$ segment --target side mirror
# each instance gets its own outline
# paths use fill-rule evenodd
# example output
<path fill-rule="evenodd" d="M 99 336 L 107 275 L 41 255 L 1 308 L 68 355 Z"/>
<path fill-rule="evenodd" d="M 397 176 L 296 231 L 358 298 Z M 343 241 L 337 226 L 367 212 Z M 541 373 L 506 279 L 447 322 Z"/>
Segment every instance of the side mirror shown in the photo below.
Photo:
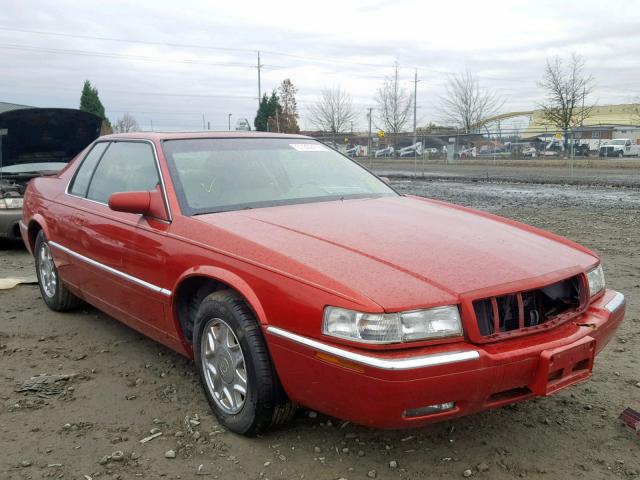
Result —
<path fill-rule="evenodd" d="M 390 185 L 391 185 L 391 182 L 389 178 L 384 176 L 380 176 L 382 177 L 379 177 L 385 184 Z"/>
<path fill-rule="evenodd" d="M 108 204 L 111 210 L 122 212 L 145 215 L 149 214 L 151 203 L 151 193 L 147 191 L 134 191 L 130 192 L 116 192 L 111 195 L 108 200 Z"/>
<path fill-rule="evenodd" d="M 631 142 L 632 141 L 628 140 L 625 145 L 626 146 L 631 146 Z"/>
<path fill-rule="evenodd" d="M 109 197 L 108 202 L 110 209 L 116 211 L 143 215 L 166 221 L 170 221 L 170 217 L 166 208 L 162 192 L 158 184 L 155 189 L 150 191 L 115 192 Z"/>

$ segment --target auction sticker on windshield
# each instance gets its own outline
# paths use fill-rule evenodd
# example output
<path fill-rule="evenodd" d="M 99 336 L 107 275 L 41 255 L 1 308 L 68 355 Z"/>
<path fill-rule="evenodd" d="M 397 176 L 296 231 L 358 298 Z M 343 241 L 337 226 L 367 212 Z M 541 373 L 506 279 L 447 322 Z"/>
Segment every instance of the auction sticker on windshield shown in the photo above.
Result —
<path fill-rule="evenodd" d="M 328 151 L 326 147 L 320 144 L 311 143 L 309 144 L 290 144 L 290 146 L 298 151 L 309 152 L 316 152 L 321 151 L 323 152 Z"/>

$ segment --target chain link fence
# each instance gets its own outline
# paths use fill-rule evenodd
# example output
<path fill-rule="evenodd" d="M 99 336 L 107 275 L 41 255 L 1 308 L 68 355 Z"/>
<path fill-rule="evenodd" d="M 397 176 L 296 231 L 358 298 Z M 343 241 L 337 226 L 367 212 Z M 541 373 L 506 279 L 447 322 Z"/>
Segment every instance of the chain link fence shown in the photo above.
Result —
<path fill-rule="evenodd" d="M 640 128 L 630 127 L 580 127 L 563 134 L 552 129 L 515 131 L 498 129 L 468 134 L 447 130 L 436 131 L 428 133 L 371 135 L 358 133 L 324 134 L 315 135 L 319 141 L 355 159 L 368 168 L 378 173 L 426 176 L 431 172 L 445 168 L 449 171 L 462 170 L 470 166 L 485 167 L 485 171 L 521 166 L 530 168 L 567 167 L 572 174 L 574 168 L 598 166 L 640 169 Z"/>

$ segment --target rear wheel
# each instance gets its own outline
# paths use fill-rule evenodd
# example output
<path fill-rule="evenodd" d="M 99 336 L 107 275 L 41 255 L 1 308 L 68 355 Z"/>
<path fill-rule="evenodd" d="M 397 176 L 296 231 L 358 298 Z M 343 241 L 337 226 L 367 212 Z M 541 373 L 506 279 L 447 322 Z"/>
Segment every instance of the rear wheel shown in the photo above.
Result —
<path fill-rule="evenodd" d="M 227 290 L 209 294 L 202 302 L 196 315 L 194 329 L 193 346 L 195 361 L 208 402 L 221 424 L 236 433 L 248 436 L 257 435 L 271 426 L 285 422 L 294 415 L 296 408 L 287 398 L 279 382 L 271 361 L 261 330 L 254 316 L 242 298 L 233 291 Z"/>
<path fill-rule="evenodd" d="M 60 278 L 51 251 L 49 244 L 43 231 L 41 230 L 36 237 L 35 248 L 35 260 L 38 285 L 43 299 L 45 303 L 51 310 L 58 311 L 65 311 L 74 309 L 81 305 L 82 301 L 68 290 Z"/>

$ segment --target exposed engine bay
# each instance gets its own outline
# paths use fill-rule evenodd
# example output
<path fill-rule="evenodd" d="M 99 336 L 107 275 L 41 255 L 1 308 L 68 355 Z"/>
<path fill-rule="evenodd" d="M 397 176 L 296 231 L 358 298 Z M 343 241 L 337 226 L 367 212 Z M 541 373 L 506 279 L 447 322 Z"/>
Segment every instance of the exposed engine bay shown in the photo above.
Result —
<path fill-rule="evenodd" d="M 0 181 L 0 198 L 22 197 L 26 188 L 27 179 L 23 181 L 22 179 L 18 180 L 14 179 L 8 179 L 2 178 Z M 32 178 L 30 175 L 28 179 Z"/>

